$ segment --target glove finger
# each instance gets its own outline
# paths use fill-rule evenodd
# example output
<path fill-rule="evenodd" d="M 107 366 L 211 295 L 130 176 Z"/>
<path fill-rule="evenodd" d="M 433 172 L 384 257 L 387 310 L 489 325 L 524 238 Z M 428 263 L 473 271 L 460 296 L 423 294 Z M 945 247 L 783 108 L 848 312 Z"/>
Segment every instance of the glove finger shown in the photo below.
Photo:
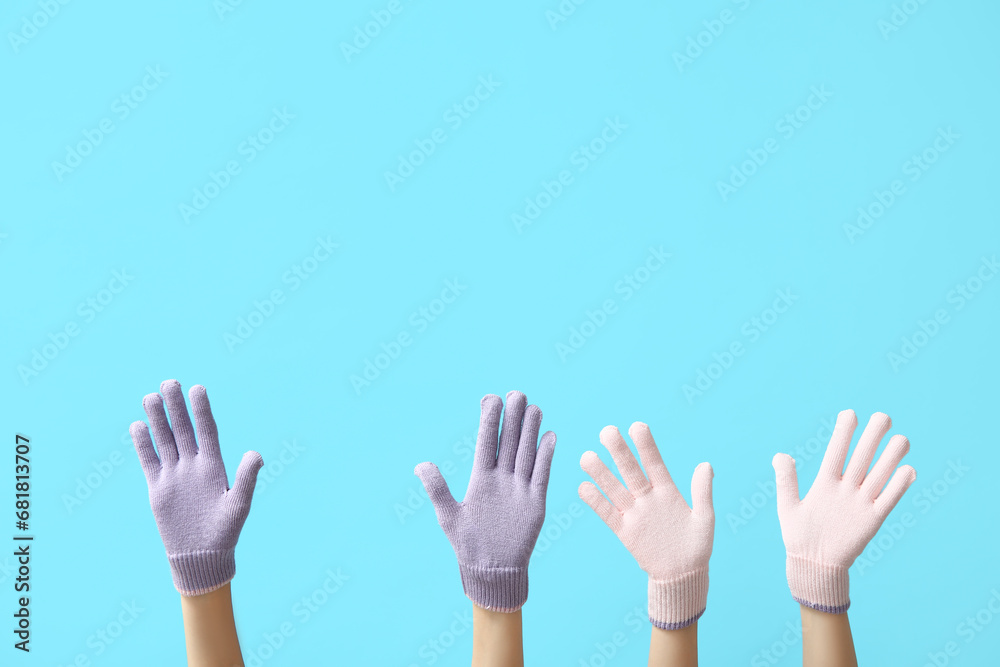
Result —
<path fill-rule="evenodd" d="M 862 483 L 862 489 L 872 501 L 881 493 L 886 483 L 909 450 L 909 440 L 903 435 L 894 435 L 889 442 L 870 473 Z"/>
<path fill-rule="evenodd" d="M 595 452 L 587 451 L 582 455 L 580 463 L 582 469 L 590 475 L 598 486 L 620 513 L 625 513 L 636 501 L 626 488 L 608 468 Z"/>
<path fill-rule="evenodd" d="M 507 395 L 499 441 L 499 448 L 497 463 L 499 469 L 513 472 L 522 428 L 522 422 L 526 405 L 526 397 L 521 391 L 511 391 Z"/>
<path fill-rule="evenodd" d="M 838 418 L 821 466 L 821 473 L 838 480 L 841 479 L 844 465 L 854 431 L 857 425 L 857 418 L 853 410 L 844 410 L 838 414 Z"/>
<path fill-rule="evenodd" d="M 166 414 L 161 396 L 157 393 L 152 393 L 145 396 L 143 400 L 143 406 L 149 420 L 155 442 L 157 452 L 162 465 L 174 465 L 178 460 L 178 453 Z"/>
<path fill-rule="evenodd" d="M 180 457 L 194 457 L 198 451 L 193 427 L 186 406 L 182 389 L 178 381 L 174 380 L 167 380 L 161 383 L 160 392 L 165 400 L 178 453 Z"/>
<path fill-rule="evenodd" d="M 600 441 L 610 453 L 629 491 L 635 496 L 642 495 L 651 489 L 649 481 L 645 476 L 631 451 L 616 426 L 607 426 L 600 432 Z"/>
<path fill-rule="evenodd" d="M 515 473 L 522 477 L 529 478 L 532 473 L 538 445 L 538 435 L 542 418 L 542 411 L 535 405 L 529 405 L 525 410 L 515 465 Z"/>
<path fill-rule="evenodd" d="M 698 465 L 693 474 L 691 487 L 692 509 L 693 513 L 709 516 L 714 516 L 714 512 L 712 494 L 714 471 L 709 463 L 705 462 Z"/>
<path fill-rule="evenodd" d="M 147 480 L 147 483 L 151 483 L 157 479 L 160 469 L 160 462 L 154 449 L 153 443 L 147 425 L 141 421 L 135 421 L 130 426 L 129 431 L 139 459 L 141 467 Z"/>
<path fill-rule="evenodd" d="M 623 518 L 621 514 L 615 507 L 598 489 L 595 485 L 590 482 L 583 482 L 579 487 L 578 492 L 581 499 L 593 509 L 596 513 L 617 536 L 623 525 Z"/>
<path fill-rule="evenodd" d="M 457 504 L 445 480 L 436 465 L 428 461 L 417 465 L 413 471 L 421 481 L 441 521 L 442 516 L 450 516 Z"/>
<path fill-rule="evenodd" d="M 776 482 L 777 504 L 779 517 L 800 502 L 799 491 L 795 461 L 790 455 L 779 453 L 773 457 L 772 464 L 776 474 Z"/>
<path fill-rule="evenodd" d="M 217 426 L 211 408 L 205 387 L 201 385 L 193 385 L 189 391 L 189 395 L 196 428 L 198 451 L 203 455 L 208 455 L 221 460 L 221 454 Z"/>
<path fill-rule="evenodd" d="M 541 440 L 536 456 L 531 478 L 531 482 L 533 486 L 544 494 L 547 489 L 556 442 L 556 433 L 549 431 L 542 435 Z"/>
<path fill-rule="evenodd" d="M 492 469 L 496 464 L 498 440 L 498 434 L 501 413 L 503 405 L 499 396 L 491 394 L 483 397 L 481 401 L 481 416 L 474 461 L 474 466 L 484 469 Z"/>
<path fill-rule="evenodd" d="M 875 454 L 882 439 L 891 427 L 891 418 L 884 413 L 878 412 L 872 415 L 856 446 L 845 473 L 845 478 L 856 487 L 861 487 Z"/>
<path fill-rule="evenodd" d="M 893 509 L 916 478 L 916 472 L 910 465 L 903 465 L 895 471 L 895 473 L 884 490 L 877 498 L 875 502 L 876 507 L 884 519 Z"/>
<path fill-rule="evenodd" d="M 634 422 L 629 429 L 629 435 L 635 443 L 642 463 L 650 482 L 653 486 L 662 485 L 674 485 L 668 470 L 663 461 L 659 450 L 652 436 L 648 425 L 642 422 Z"/>
<path fill-rule="evenodd" d="M 249 510 L 259 471 L 263 465 L 262 456 L 257 452 L 252 450 L 245 453 L 235 475 L 234 484 L 227 494 L 234 509 L 245 518 Z"/>

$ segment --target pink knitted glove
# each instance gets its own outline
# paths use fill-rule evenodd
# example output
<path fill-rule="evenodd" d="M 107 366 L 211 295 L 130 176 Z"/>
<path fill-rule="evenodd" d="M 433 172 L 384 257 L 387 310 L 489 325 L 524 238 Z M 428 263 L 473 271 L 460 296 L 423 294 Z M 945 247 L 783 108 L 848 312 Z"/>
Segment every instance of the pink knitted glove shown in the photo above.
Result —
<path fill-rule="evenodd" d="M 787 577 L 793 598 L 801 604 L 828 613 L 844 613 L 850 605 L 848 568 L 861 553 L 916 477 L 914 469 L 908 465 L 895 469 L 909 449 L 907 437 L 894 435 L 869 474 L 868 469 L 881 440 L 891 426 L 891 419 L 884 413 L 874 413 L 859 441 L 845 473 L 841 474 L 857 422 L 854 410 L 846 410 L 840 413 L 818 475 L 806 497 L 800 501 L 794 458 L 780 452 L 773 459 L 776 476 L 778 514 L 787 556 L 786 563 Z"/>
<path fill-rule="evenodd" d="M 601 431 L 600 441 L 610 452 L 627 486 L 623 485 L 593 451 L 584 452 L 580 465 L 600 487 L 601 491 L 590 482 L 583 482 L 579 488 L 579 495 L 604 521 L 619 538 L 649 577 L 648 592 L 648 611 L 652 624 L 663 629 L 680 629 L 693 623 L 705 612 L 708 589 L 708 564 L 712 550 L 715 518 L 712 502 L 712 467 L 706 462 L 696 467 L 692 481 L 692 509 L 688 505 L 673 482 L 646 424 L 636 421 L 628 431 L 635 443 L 649 479 L 644 473 L 616 427 L 608 426 Z"/>

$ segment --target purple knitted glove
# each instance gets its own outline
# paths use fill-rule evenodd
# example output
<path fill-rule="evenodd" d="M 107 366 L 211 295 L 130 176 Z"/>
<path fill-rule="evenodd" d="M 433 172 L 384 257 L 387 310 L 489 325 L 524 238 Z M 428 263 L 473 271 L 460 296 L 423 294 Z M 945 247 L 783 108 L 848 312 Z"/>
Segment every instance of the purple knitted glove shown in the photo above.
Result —
<path fill-rule="evenodd" d="M 192 596 L 204 594 L 225 586 L 235 575 L 234 551 L 239 534 L 248 514 L 258 472 L 264 463 L 259 453 L 251 450 L 245 454 L 236 473 L 234 488 L 230 489 L 219 446 L 218 434 L 205 389 L 201 384 L 191 387 L 189 395 L 197 429 L 197 444 L 180 385 L 176 380 L 166 380 L 160 386 L 161 395 L 154 393 L 145 396 L 143 404 L 156 440 L 156 452 L 145 422 L 137 421 L 131 424 L 130 431 L 149 489 L 150 504 L 167 553 L 175 586 L 182 595 Z M 164 409 L 164 400 L 170 415 L 170 424 Z"/>
<path fill-rule="evenodd" d="M 456 502 L 436 465 L 422 462 L 415 468 L 435 508 L 438 519 L 456 553 L 465 594 L 478 606 L 494 611 L 515 612 L 526 602 L 528 591 L 528 562 L 544 520 L 546 492 L 556 437 L 551 431 L 545 433 L 535 451 L 543 412 L 535 405 L 526 406 L 526 396 L 513 390 L 508 394 L 502 429 L 499 429 L 503 404 L 499 396 L 487 395 L 481 400 L 481 419 L 473 467 L 466 496 L 462 503 Z"/>

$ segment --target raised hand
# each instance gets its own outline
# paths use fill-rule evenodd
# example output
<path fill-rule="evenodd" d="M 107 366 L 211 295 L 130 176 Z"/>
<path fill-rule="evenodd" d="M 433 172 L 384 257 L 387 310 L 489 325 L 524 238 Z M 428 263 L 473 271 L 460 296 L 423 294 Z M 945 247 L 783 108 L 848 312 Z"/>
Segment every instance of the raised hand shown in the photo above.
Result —
<path fill-rule="evenodd" d="M 131 424 L 130 431 L 148 485 L 151 508 L 167 553 L 175 586 L 185 596 L 201 595 L 220 588 L 232 579 L 235 573 L 234 551 L 241 530 L 248 515 L 258 472 L 263 464 L 260 454 L 254 451 L 246 452 L 236 473 L 234 487 L 230 488 L 221 455 L 217 430 L 205 388 L 199 384 L 190 388 L 189 395 L 195 419 L 194 426 L 189 418 L 180 384 L 174 379 L 161 383 L 160 394 L 151 393 L 142 400 L 156 443 L 155 451 L 147 425 L 140 420 Z M 169 412 L 170 422 L 164 409 L 164 401 Z"/>
<path fill-rule="evenodd" d="M 462 503 L 455 500 L 436 465 L 428 462 L 420 464 L 415 468 L 434 506 L 438 519 L 456 554 L 465 593 L 477 606 L 494 611 L 514 612 L 526 602 L 528 590 L 528 562 L 544 520 L 546 492 L 556 437 L 550 430 L 537 440 L 543 413 L 536 405 L 528 405 L 524 393 L 513 391 L 507 395 L 506 411 L 499 396 L 487 395 L 481 400 L 481 418 L 473 467 L 467 492 Z"/>
<path fill-rule="evenodd" d="M 806 497 L 800 500 L 794 459 L 787 454 L 777 453 L 772 461 L 776 472 L 777 506 L 782 535 L 786 548 L 786 573 L 793 598 L 799 603 L 820 611 L 837 614 L 845 612 L 850 605 L 848 568 L 861 553 L 917 476 L 915 470 L 908 465 L 897 467 L 909 449 L 908 438 L 895 434 L 870 472 L 869 468 L 880 442 L 891 426 L 891 418 L 882 412 L 872 415 L 844 472 L 844 464 L 858 420 L 853 410 L 844 410 L 839 415 L 819 472 Z"/>
<path fill-rule="evenodd" d="M 580 465 L 594 480 L 600 488 L 589 482 L 580 484 L 579 495 L 598 514 L 632 554 L 641 568 L 649 575 L 648 592 L 648 609 L 651 622 L 660 629 L 679 629 L 694 623 L 705 611 L 707 600 L 709 559 L 712 552 L 714 532 L 714 512 L 712 502 L 712 467 L 704 462 L 695 469 L 692 481 L 692 508 L 688 505 L 673 482 L 647 425 L 636 421 L 628 431 L 639 452 L 646 474 L 642 470 L 616 427 L 607 425 L 600 433 L 600 441 L 608 449 L 624 481 L 624 486 L 593 451 L 584 452 Z"/>

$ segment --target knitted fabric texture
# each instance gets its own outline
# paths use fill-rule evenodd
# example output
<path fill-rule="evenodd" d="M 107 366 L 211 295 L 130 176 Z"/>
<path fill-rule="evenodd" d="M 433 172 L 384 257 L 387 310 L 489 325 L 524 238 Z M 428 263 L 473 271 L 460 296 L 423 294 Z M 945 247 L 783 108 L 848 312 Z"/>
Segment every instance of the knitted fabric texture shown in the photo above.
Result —
<path fill-rule="evenodd" d="M 422 462 L 413 471 L 421 480 L 435 508 L 438 520 L 455 551 L 465 594 L 478 606 L 495 611 L 514 612 L 526 602 L 528 591 L 528 562 L 544 521 L 546 492 L 556 439 L 554 432 L 546 432 L 537 443 L 543 413 L 536 405 L 528 405 L 524 393 L 513 391 L 506 396 L 506 410 L 499 396 L 487 395 L 482 399 L 480 425 L 472 471 L 466 496 L 461 503 L 455 500 L 436 465 Z"/>
<path fill-rule="evenodd" d="M 248 514 L 258 471 L 264 463 L 259 453 L 252 451 L 246 453 L 237 469 L 234 486 L 230 489 L 220 450 L 217 429 L 204 386 L 194 385 L 189 392 L 195 423 L 190 420 L 180 385 L 175 379 L 161 383 L 161 394 L 149 394 L 142 400 L 156 443 L 155 451 L 147 424 L 139 420 L 131 425 L 130 432 L 148 485 L 150 502 L 156 523 L 166 550 L 175 586 L 181 594 L 191 596 L 204 594 L 220 588 L 232 579 L 235 573 L 234 551 L 240 533 Z M 169 412 L 170 422 L 164 409 L 164 401 Z"/>
<path fill-rule="evenodd" d="M 859 440 L 845 472 L 844 465 L 854 432 L 858 423 L 854 411 L 846 410 L 839 415 L 819 472 L 806 497 L 800 500 L 794 459 L 786 454 L 776 454 L 772 462 L 776 472 L 777 506 L 781 530 L 786 549 L 786 573 L 793 598 L 801 604 L 826 613 L 844 613 L 850 605 L 848 569 L 863 550 L 916 477 L 914 469 L 907 465 L 896 468 L 909 449 L 909 441 L 902 435 L 894 435 L 869 473 L 868 469 L 880 442 L 891 426 L 891 419 L 882 412 L 873 415 Z"/>
<path fill-rule="evenodd" d="M 593 451 L 584 452 L 580 466 L 598 483 L 583 482 L 579 488 L 579 495 L 613 531 L 648 575 L 648 611 L 651 622 L 661 629 L 679 629 L 694 623 L 705 611 L 707 604 L 709 559 L 712 552 L 715 520 L 712 502 L 712 468 L 707 462 L 696 466 L 692 480 L 692 507 L 688 505 L 672 480 L 647 425 L 636 421 L 629 430 L 645 469 L 645 474 L 616 427 L 608 426 L 601 431 L 600 440 L 610 453 L 625 484 L 616 477 Z"/>

